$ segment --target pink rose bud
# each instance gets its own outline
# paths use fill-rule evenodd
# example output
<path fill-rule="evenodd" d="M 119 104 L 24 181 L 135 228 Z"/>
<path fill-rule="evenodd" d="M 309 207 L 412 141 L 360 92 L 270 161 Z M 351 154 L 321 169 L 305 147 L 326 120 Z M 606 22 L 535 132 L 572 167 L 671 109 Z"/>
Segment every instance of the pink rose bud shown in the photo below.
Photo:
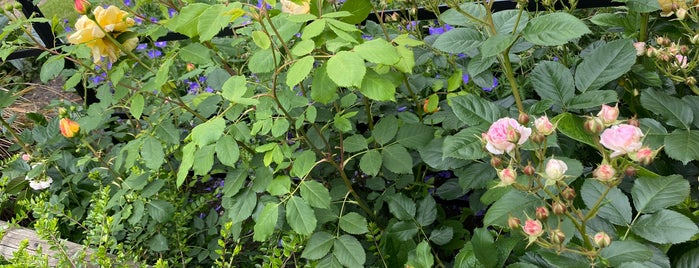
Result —
<path fill-rule="evenodd" d="M 536 237 L 540 236 L 543 232 L 543 229 L 542 224 L 539 220 L 527 219 L 523 228 L 523 230 L 528 236 L 532 237 Z"/>
<path fill-rule="evenodd" d="M 86 0 L 75 0 L 74 3 L 74 9 L 80 14 L 85 14 L 87 13 L 90 6 L 90 3 Z"/>
<path fill-rule="evenodd" d="M 606 126 L 611 125 L 615 123 L 619 115 L 618 102 L 614 107 L 606 105 L 602 105 L 602 107 L 600 111 L 597 115 L 602 121 L 605 125 Z"/>
<path fill-rule="evenodd" d="M 651 149 L 648 147 L 643 147 L 637 151 L 629 154 L 629 157 L 633 160 L 640 163 L 642 165 L 647 165 L 651 163 L 659 151 L 655 151 Z"/>
<path fill-rule="evenodd" d="M 643 135 L 641 129 L 635 126 L 624 124 L 621 124 L 610 127 L 602 132 L 600 138 L 600 142 L 604 147 L 613 151 L 611 155 L 612 158 L 629 153 L 635 152 L 641 148 Z"/>
<path fill-rule="evenodd" d="M 635 49 L 636 49 L 636 54 L 637 56 L 641 56 L 646 54 L 645 47 L 645 42 L 637 42 L 633 44 Z"/>
<path fill-rule="evenodd" d="M 528 140 L 531 133 L 531 129 L 523 126 L 518 123 L 517 120 L 510 118 L 501 118 L 491 125 L 487 133 L 483 133 L 483 138 L 486 143 L 486 148 L 490 153 L 498 155 L 505 153 L 505 152 L 510 153 L 517 145 L 521 145 Z"/>
<path fill-rule="evenodd" d="M 553 125 L 549 120 L 547 116 L 543 116 L 536 119 L 535 120 L 534 124 L 536 129 L 538 133 L 545 135 L 549 135 L 553 133 L 554 129 Z"/>
<path fill-rule="evenodd" d="M 675 55 L 676 62 L 675 60 L 674 66 L 682 69 L 686 69 L 688 67 L 687 58 L 686 56 L 680 54 Z"/>
<path fill-rule="evenodd" d="M 600 118 L 596 117 L 589 117 L 584 123 L 584 130 L 591 134 L 598 134 L 603 131 L 605 127 L 603 122 Z"/>
<path fill-rule="evenodd" d="M 632 166 L 628 166 L 624 171 L 627 176 L 632 177 L 636 176 L 637 172 L 636 168 Z"/>
<path fill-rule="evenodd" d="M 610 245 L 611 241 L 611 239 L 608 234 L 602 231 L 594 235 L 593 239 L 595 244 L 600 248 L 604 248 Z"/>
<path fill-rule="evenodd" d="M 564 177 L 564 173 L 566 172 L 568 168 L 566 163 L 564 161 L 555 159 L 549 159 L 545 167 L 545 173 L 548 178 L 556 181 L 560 180 Z"/>
<path fill-rule="evenodd" d="M 525 175 L 530 176 L 534 175 L 536 172 L 536 171 L 535 167 L 532 166 L 530 162 L 528 165 L 524 167 L 523 172 Z"/>
<path fill-rule="evenodd" d="M 517 175 L 516 171 L 511 167 L 510 167 L 503 169 L 498 172 L 498 177 L 499 177 L 501 181 L 500 185 L 505 186 L 515 183 Z"/>
<path fill-rule="evenodd" d="M 496 156 L 493 156 L 490 162 L 492 167 L 493 166 L 494 168 L 498 168 L 502 166 L 502 159 Z"/>
<path fill-rule="evenodd" d="M 566 212 L 567 208 L 567 206 L 563 203 L 559 201 L 557 201 L 552 204 L 552 212 L 556 215 L 562 215 Z"/>
<path fill-rule="evenodd" d="M 646 50 L 646 56 L 649 57 L 653 57 L 657 56 L 658 52 L 656 51 L 658 50 L 653 47 L 648 47 Z"/>
<path fill-rule="evenodd" d="M 518 122 L 522 125 L 526 125 L 528 124 L 530 119 L 528 115 L 524 113 L 520 113 L 518 117 Z"/>
<path fill-rule="evenodd" d="M 562 244 L 565 240 L 566 236 L 565 235 L 560 229 L 556 229 L 556 230 L 551 231 L 550 235 L 549 233 L 550 240 L 553 244 L 557 244 L 558 245 Z"/>
<path fill-rule="evenodd" d="M 535 213 L 536 218 L 540 220 L 545 220 L 548 218 L 549 214 L 549 212 L 547 208 L 543 206 L 539 207 L 537 207 Z"/>
<path fill-rule="evenodd" d="M 22 160 L 26 161 L 24 162 L 29 162 L 31 159 L 31 155 L 25 153 L 21 155 Z"/>
<path fill-rule="evenodd" d="M 187 63 L 186 65 L 186 69 L 189 73 L 190 72 L 196 69 L 196 66 L 192 63 Z"/>
<path fill-rule="evenodd" d="M 562 191 L 561 196 L 565 198 L 567 200 L 574 200 L 576 196 L 576 192 L 575 189 L 568 187 Z"/>
<path fill-rule="evenodd" d="M 627 124 L 638 127 L 640 127 L 640 121 L 635 117 L 627 119 Z"/>
<path fill-rule="evenodd" d="M 606 182 L 610 181 L 615 178 L 616 172 L 616 171 L 611 165 L 604 163 L 600 165 L 599 164 L 598 168 L 593 171 L 593 176 L 597 179 L 601 181 Z"/>
<path fill-rule="evenodd" d="M 508 223 L 508 227 L 513 230 L 517 229 L 521 227 L 521 223 L 520 219 L 519 219 L 510 215 L 508 218 L 507 223 Z"/>

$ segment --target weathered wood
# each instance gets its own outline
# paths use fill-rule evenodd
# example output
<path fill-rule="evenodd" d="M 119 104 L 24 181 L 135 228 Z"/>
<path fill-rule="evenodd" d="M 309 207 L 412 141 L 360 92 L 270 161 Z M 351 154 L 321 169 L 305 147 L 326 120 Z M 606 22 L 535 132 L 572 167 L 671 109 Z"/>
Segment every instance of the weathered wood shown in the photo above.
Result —
<path fill-rule="evenodd" d="M 51 245 L 46 241 L 42 240 L 34 230 L 18 227 L 12 227 L 6 222 L 0 220 L 0 233 L 3 233 L 2 238 L 0 240 L 0 255 L 7 259 L 13 258 L 13 253 L 17 251 L 22 241 L 26 239 L 29 243 L 26 249 L 29 253 L 36 255 L 38 254 L 37 250 L 40 246 L 42 250 L 41 255 L 47 255 L 49 264 L 52 268 L 58 265 L 59 258 L 56 256 L 67 255 L 73 260 L 77 260 L 78 256 L 84 251 L 85 247 L 82 245 L 71 242 L 66 240 L 62 241 L 64 247 L 58 251 L 51 249 Z M 88 255 L 92 252 L 88 249 Z M 90 267 L 97 267 L 95 266 L 87 266 Z"/>

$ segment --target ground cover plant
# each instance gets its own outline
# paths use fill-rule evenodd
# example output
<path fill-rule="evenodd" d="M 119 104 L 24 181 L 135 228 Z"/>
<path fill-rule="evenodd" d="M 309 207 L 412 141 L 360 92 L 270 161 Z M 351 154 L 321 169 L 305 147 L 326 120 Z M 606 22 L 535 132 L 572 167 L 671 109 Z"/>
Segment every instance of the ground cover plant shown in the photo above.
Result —
<path fill-rule="evenodd" d="M 538 10 L 527 10 L 529 1 L 519 1 L 516 9 L 491 12 L 497 2 L 447 1 L 445 12 L 433 1 L 228 1 L 125 1 L 114 4 L 77 0 L 64 19 L 60 13 L 49 18 L 22 17 L 13 5 L 5 7 L 1 57 L 23 48 L 43 48 L 37 79 L 44 83 L 60 78 L 66 91 L 74 91 L 78 84 L 95 92 L 98 103 L 52 102 L 53 116 L 31 115 L 32 124 L 20 129 L 12 127 L 14 117 L 2 117 L 2 134 L 14 144 L 7 149 L 12 155 L 1 161 L 0 202 L 3 220 L 32 228 L 54 245 L 62 265 L 228 267 L 696 267 L 699 260 L 697 245 L 697 160 L 699 156 L 699 101 L 696 74 L 699 15 L 696 2 L 624 0 L 619 7 L 577 9 L 577 1 L 538 1 Z M 31 34 L 30 22 L 50 22 L 65 45 L 48 49 Z M 22 84 L 4 76 L 0 107 L 7 108 L 18 98 Z M 47 256 L 34 256 L 20 250 L 2 263 L 32 266 L 45 265 Z M 61 254 L 61 238 L 85 245 L 85 257 Z M 418 7 L 437 13 L 437 20 L 416 20 Z M 172 32 L 185 37 L 175 41 L 157 41 Z M 386 17 L 380 14 L 388 8 L 403 11 Z M 66 69 L 66 60 L 78 67 Z"/>

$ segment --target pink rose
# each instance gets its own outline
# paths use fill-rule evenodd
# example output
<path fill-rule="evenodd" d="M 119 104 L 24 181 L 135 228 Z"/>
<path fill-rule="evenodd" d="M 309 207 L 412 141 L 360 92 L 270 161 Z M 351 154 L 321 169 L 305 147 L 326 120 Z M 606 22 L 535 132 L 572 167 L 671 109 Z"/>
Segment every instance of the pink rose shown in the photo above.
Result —
<path fill-rule="evenodd" d="M 611 165 L 607 164 L 601 164 L 598 168 L 593 171 L 593 176 L 599 180 L 605 182 L 609 181 L 614 178 L 615 174 L 616 176 L 616 171 Z"/>
<path fill-rule="evenodd" d="M 614 107 L 606 105 L 602 105 L 602 107 L 600 111 L 597 115 L 602 121 L 607 126 L 615 123 L 619 115 L 618 102 Z"/>
<path fill-rule="evenodd" d="M 613 158 L 625 154 L 634 152 L 640 149 L 642 145 L 641 139 L 644 136 L 640 128 L 626 124 L 620 124 L 611 127 L 603 131 L 600 137 L 600 143 L 605 147 L 613 151 L 610 156 Z"/>
<path fill-rule="evenodd" d="M 547 116 L 543 116 L 536 119 L 535 120 L 534 124 L 536 129 L 538 133 L 545 135 L 549 135 L 553 133 L 554 127 L 552 123 L 549 120 Z"/>
<path fill-rule="evenodd" d="M 510 152 L 515 148 L 516 144 L 520 145 L 527 141 L 527 140 L 531 134 L 531 129 L 520 125 L 517 120 L 510 118 L 501 118 L 492 124 L 487 132 L 488 133 L 483 133 L 483 137 L 487 143 L 485 148 L 490 152 L 497 155 Z"/>
<path fill-rule="evenodd" d="M 513 184 L 516 180 L 517 175 L 515 170 L 513 168 L 509 167 L 508 168 L 500 170 L 498 173 L 498 175 L 501 181 L 500 185 L 506 186 L 509 185 Z"/>
<path fill-rule="evenodd" d="M 636 50 L 636 54 L 637 56 L 641 56 L 645 54 L 645 42 L 635 42 L 633 45 Z"/>
<path fill-rule="evenodd" d="M 533 237 L 537 237 L 543 234 L 543 230 L 542 223 L 538 220 L 527 219 L 523 228 L 523 231 L 529 236 Z"/>

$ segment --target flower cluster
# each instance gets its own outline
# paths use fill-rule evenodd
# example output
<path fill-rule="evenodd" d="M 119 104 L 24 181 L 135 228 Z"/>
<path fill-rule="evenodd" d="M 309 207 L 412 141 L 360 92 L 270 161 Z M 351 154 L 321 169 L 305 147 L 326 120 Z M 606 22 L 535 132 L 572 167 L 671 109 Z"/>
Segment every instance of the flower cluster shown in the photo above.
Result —
<path fill-rule="evenodd" d="M 101 6 L 98 6 L 93 10 L 94 20 L 86 15 L 82 15 L 75 23 L 75 31 L 68 36 L 68 41 L 73 44 L 84 44 L 92 50 L 93 63 L 101 63 L 104 58 L 108 58 L 110 62 L 115 62 L 123 49 L 129 51 L 136 47 L 138 41 L 138 37 L 122 38 L 129 36 L 128 28 L 135 24 L 134 20 L 128 17 L 129 14 L 115 6 L 110 6 L 105 9 Z M 120 41 L 120 44 L 116 44 L 115 40 L 126 39 Z"/>

